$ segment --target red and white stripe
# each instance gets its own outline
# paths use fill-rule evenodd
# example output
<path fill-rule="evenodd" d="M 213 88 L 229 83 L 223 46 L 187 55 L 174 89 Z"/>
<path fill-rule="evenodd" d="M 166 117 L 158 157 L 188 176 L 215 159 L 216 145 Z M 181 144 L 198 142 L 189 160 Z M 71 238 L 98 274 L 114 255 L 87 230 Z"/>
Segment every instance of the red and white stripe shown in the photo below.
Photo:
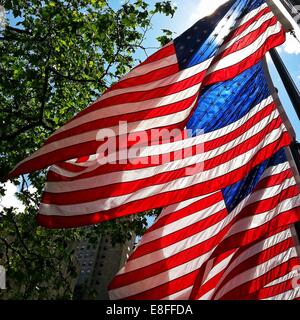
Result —
<path fill-rule="evenodd" d="M 209 261 L 206 265 L 206 271 L 199 284 L 196 282 L 192 296 L 193 299 L 210 300 L 228 299 L 235 300 L 251 300 L 274 299 L 285 300 L 283 296 L 292 290 L 296 296 L 299 294 L 299 287 L 295 281 L 299 274 L 300 260 L 298 254 L 294 236 L 292 232 L 293 228 L 288 226 L 277 230 L 272 230 L 266 234 L 263 238 L 249 245 L 229 251 Z M 287 299 L 294 299 L 290 297 L 285 298 Z"/>
<path fill-rule="evenodd" d="M 265 4 L 259 8 L 252 11 L 236 24 L 223 45 L 215 56 L 197 65 L 184 70 L 179 70 L 174 44 L 172 42 L 150 57 L 143 63 L 134 69 L 118 83 L 111 88 L 98 100 L 80 113 L 63 127 L 55 132 L 47 141 L 44 146 L 29 157 L 18 164 L 15 169 L 11 172 L 10 177 L 40 169 L 53 164 L 80 157 L 95 154 L 102 141 L 97 141 L 97 136 L 99 129 L 109 128 L 118 135 L 119 131 L 119 121 L 126 121 L 128 125 L 128 133 L 137 132 L 159 128 L 178 128 L 183 129 L 189 117 L 193 111 L 201 89 L 205 85 L 232 78 L 259 61 L 269 49 L 282 43 L 285 39 L 284 30 Z"/>
<path fill-rule="evenodd" d="M 211 298 L 217 288 L 218 280 L 231 262 L 237 250 L 242 250 L 256 241 L 264 241 L 266 234 L 287 226 L 300 219 L 300 200 L 299 191 L 288 162 L 267 169 L 254 192 L 244 199 L 232 212 L 228 213 L 220 191 L 181 202 L 165 208 L 155 223 L 145 234 L 125 265 L 113 280 L 109 288 L 110 298 L 115 299 L 188 299 L 192 297 L 196 299 L 202 297 Z M 271 279 L 267 284 L 276 279 Z M 220 294 L 220 298 L 226 294 Z"/>
<path fill-rule="evenodd" d="M 143 211 L 165 206 L 194 197 L 214 192 L 239 180 L 255 166 L 263 161 L 282 147 L 290 144 L 290 139 L 285 127 L 282 122 L 272 98 L 268 97 L 256 106 L 241 119 L 223 128 L 198 136 L 168 143 L 159 144 L 142 149 L 140 156 L 135 159 L 137 163 L 103 165 L 99 165 L 95 157 L 90 158 L 86 163 L 70 162 L 52 167 L 49 172 L 40 207 L 39 222 L 48 227 L 71 227 L 80 225 L 96 223 L 129 214 L 139 213 L 143 207 Z M 148 160 L 152 157 L 161 162 L 154 162 L 152 158 L 150 162 L 138 162 Z"/>

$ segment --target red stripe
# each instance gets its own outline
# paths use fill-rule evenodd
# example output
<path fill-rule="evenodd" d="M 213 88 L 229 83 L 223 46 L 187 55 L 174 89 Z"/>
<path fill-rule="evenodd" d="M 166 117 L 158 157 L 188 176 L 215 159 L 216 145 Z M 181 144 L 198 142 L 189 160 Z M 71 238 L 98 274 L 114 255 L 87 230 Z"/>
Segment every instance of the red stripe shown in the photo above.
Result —
<path fill-rule="evenodd" d="M 278 295 L 286 292 L 292 290 L 297 290 L 297 288 L 294 288 L 292 284 L 293 283 L 293 279 L 289 279 L 287 280 L 282 282 L 275 285 L 263 288 L 258 291 L 251 294 L 246 294 L 248 295 L 242 298 L 245 299 L 250 299 L 255 300 L 253 299 L 260 300 L 274 297 Z M 286 274 L 290 273 L 288 271 L 292 271 L 293 267 L 299 267 L 300 262 L 298 258 L 292 258 L 294 259 L 289 261 L 289 267 L 286 269 L 290 269 L 286 271 Z"/>
<path fill-rule="evenodd" d="M 126 298 L 126 300 L 158 300 L 170 295 L 176 293 L 193 285 L 194 281 L 195 278 L 197 274 L 197 270 L 174 280 L 168 282 L 152 289 L 150 289 L 136 295 L 132 295 L 132 296 Z"/>
<path fill-rule="evenodd" d="M 235 42 L 229 47 L 223 51 L 218 55 L 216 57 L 213 62 L 213 64 L 221 60 L 225 57 L 248 46 L 252 43 L 260 36 L 264 33 L 265 33 L 268 28 L 275 25 L 278 21 L 276 17 L 274 15 L 274 17 L 264 22 L 258 29 L 254 30 Z"/>
<path fill-rule="evenodd" d="M 162 227 L 181 219 L 192 214 L 197 211 L 203 210 L 222 200 L 223 200 L 222 192 L 218 192 L 209 196 L 194 202 L 191 204 L 181 209 L 171 213 L 159 218 L 159 220 L 154 223 L 147 231 L 147 233 L 149 233 Z"/>
<path fill-rule="evenodd" d="M 134 252 L 130 258 L 132 260 L 145 255 L 159 250 L 167 247 L 187 238 L 197 234 L 225 219 L 228 215 L 227 209 L 222 209 L 207 218 L 187 226 L 177 231 L 152 241 L 140 246 L 138 250 Z"/>
<path fill-rule="evenodd" d="M 266 249 L 252 256 L 233 268 L 229 274 L 223 279 L 221 284 L 218 288 L 214 294 L 214 297 L 216 297 L 223 287 L 224 287 L 233 280 L 233 278 L 246 271 L 252 268 L 257 267 L 261 264 L 267 261 L 285 251 L 294 246 L 293 240 L 290 238 L 284 241 L 279 243 L 275 243 L 273 246 Z M 248 287 L 247 294 L 257 290 L 267 284 L 276 279 L 276 278 L 272 277 L 267 280 L 267 283 L 261 283 L 253 279 L 247 283 L 251 284 L 249 287 L 245 284 L 242 285 L 243 288 Z M 230 291 L 233 292 L 239 291 L 239 294 L 242 295 L 244 290 L 240 290 L 241 286 L 238 286 Z M 259 288 L 255 287 L 256 284 Z M 253 287 L 250 286 L 253 285 Z"/>
<path fill-rule="evenodd" d="M 263 178 L 257 185 L 255 190 L 264 189 L 272 186 L 279 185 L 285 180 L 293 177 L 293 172 L 289 169 L 286 170 L 277 174 L 273 174 L 270 176 Z"/>
<path fill-rule="evenodd" d="M 272 11 L 269 9 L 271 8 L 267 7 L 262 10 L 257 14 L 246 22 L 238 27 L 238 28 L 232 31 L 226 40 L 227 43 L 229 41 L 236 37 L 242 33 L 247 29 L 253 24 L 255 23 L 266 14 Z"/>
<path fill-rule="evenodd" d="M 289 199 L 294 197 L 298 195 L 299 194 L 299 190 L 297 186 L 293 185 L 280 191 L 280 193 L 271 197 L 271 198 L 259 200 L 246 206 L 246 207 L 242 209 L 238 216 L 238 220 L 241 220 L 252 215 L 254 210 L 255 214 L 260 214 L 273 209 L 281 202 L 285 199 Z"/>
<path fill-rule="evenodd" d="M 220 240 L 225 236 L 230 226 L 225 226 L 219 233 L 214 235 L 206 241 L 198 244 L 193 245 L 178 253 L 154 263 L 149 262 L 149 265 L 146 266 L 137 270 L 132 271 L 124 274 L 120 274 L 115 277 L 112 284 L 111 283 L 110 289 L 120 287 L 134 283 L 140 280 L 148 278 L 159 274 L 170 269 L 188 262 L 195 259 L 208 252 L 217 245 Z"/>
<path fill-rule="evenodd" d="M 162 59 L 168 56 L 174 55 L 176 52 L 174 44 L 170 44 L 162 48 L 158 51 L 154 53 L 143 62 L 144 63 L 139 64 L 139 66 L 145 65 Z"/>
<path fill-rule="evenodd" d="M 293 266 L 295 261 L 299 262 L 298 258 L 293 258 L 288 261 L 279 265 L 265 274 L 264 274 L 258 278 L 254 279 L 246 284 L 242 285 L 221 297 L 221 300 L 230 300 L 234 299 L 238 300 L 243 299 L 243 296 L 247 295 L 247 292 L 257 290 L 257 288 L 261 287 L 265 285 L 270 282 L 268 281 L 271 279 L 275 279 L 278 277 L 284 276 L 285 274 L 289 272 L 291 263 Z"/>
<path fill-rule="evenodd" d="M 224 269 L 219 272 L 213 277 L 204 284 L 201 283 L 206 279 L 203 278 L 204 276 L 206 266 L 212 259 L 208 260 L 200 269 L 190 298 L 193 300 L 197 300 L 201 298 L 206 293 L 220 285 L 220 281 L 224 273 L 231 265 L 235 263 L 236 259 L 238 259 L 241 254 L 248 250 L 254 245 L 262 241 L 262 239 L 258 239 L 258 240 L 242 247 L 234 248 L 218 255 L 217 257 L 213 259 L 213 265 L 210 270 L 221 262 L 225 259 L 230 255 L 234 253 L 230 260 Z M 279 229 L 273 230 L 264 235 L 265 240 L 266 239 L 283 231 L 289 229 L 289 227 L 284 227 Z"/>
<path fill-rule="evenodd" d="M 229 132 L 223 136 L 215 138 L 216 139 L 212 140 L 205 142 L 205 151 L 216 149 L 221 146 L 239 137 L 240 136 L 256 124 L 267 116 L 271 114 L 276 108 L 276 106 L 274 102 L 272 102 L 272 103 L 266 106 L 261 110 L 256 113 L 250 118 L 241 126 L 232 131 Z"/>
<path fill-rule="evenodd" d="M 126 79 L 123 80 L 117 83 L 113 86 L 113 90 L 128 88 L 133 86 L 145 84 L 160 80 L 171 75 L 176 73 L 180 71 L 177 63 L 168 66 L 153 70 L 149 70 L 147 73 L 133 77 Z"/>
<path fill-rule="evenodd" d="M 264 45 L 260 47 L 257 51 L 240 62 L 230 67 L 226 67 L 226 68 L 215 71 L 205 77 L 202 85 L 205 86 L 215 83 L 228 80 L 233 78 L 257 63 L 258 63 L 265 54 L 268 51 L 272 48 L 280 45 L 285 42 L 285 32 L 282 28 L 279 33 L 271 36 L 265 41 Z"/>
<path fill-rule="evenodd" d="M 246 245 L 263 237 L 268 232 L 273 229 L 275 230 L 279 228 L 284 226 L 293 224 L 300 220 L 300 207 L 298 207 L 281 213 L 275 217 L 273 219 L 258 227 L 247 230 L 244 230 L 225 239 L 222 242 L 218 247 L 215 252 L 216 255 L 220 254 L 226 250 L 240 246 Z"/>
<path fill-rule="evenodd" d="M 235 144 L 234 148 L 231 149 L 211 159 L 204 161 L 204 170 L 209 170 L 229 161 L 239 155 L 245 153 L 250 150 L 254 147 L 259 145 L 260 142 L 264 139 L 266 135 L 277 129 L 281 126 L 282 122 L 281 118 L 279 117 L 272 120 L 263 130 L 252 136 L 248 140 L 243 141 L 239 144 Z M 205 149 L 205 143 L 204 146 Z"/>

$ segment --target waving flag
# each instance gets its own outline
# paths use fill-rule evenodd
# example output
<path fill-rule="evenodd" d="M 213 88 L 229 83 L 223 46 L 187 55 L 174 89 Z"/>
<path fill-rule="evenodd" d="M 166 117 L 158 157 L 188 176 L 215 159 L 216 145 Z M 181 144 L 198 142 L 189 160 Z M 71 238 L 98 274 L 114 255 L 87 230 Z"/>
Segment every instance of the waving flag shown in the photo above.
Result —
<path fill-rule="evenodd" d="M 68 160 L 95 154 L 103 141 L 97 141 L 98 129 L 109 128 L 117 135 L 150 130 L 154 128 L 179 128 L 183 129 L 193 111 L 201 93 L 201 89 L 206 85 L 232 78 L 243 71 L 257 63 L 268 50 L 284 42 L 285 38 L 284 30 L 265 3 L 261 0 L 231 0 L 218 9 L 214 15 L 201 20 L 172 42 L 160 50 L 130 72 L 126 77 L 116 84 L 94 103 L 80 113 L 76 117 L 54 133 L 38 151 L 17 165 L 10 175 L 12 177 L 39 169 Z M 126 121 L 128 125 L 126 132 L 120 132 L 119 121 Z"/>
<path fill-rule="evenodd" d="M 148 230 L 127 262 L 110 284 L 109 291 L 111 299 L 261 299 L 274 298 L 286 295 L 286 298 L 300 296 L 300 286 L 292 287 L 292 279 L 298 276 L 295 266 L 299 266 L 299 259 L 289 225 L 300 219 L 300 193 L 283 148 L 270 159 L 257 166 L 244 178 L 238 182 L 216 192 L 184 201 L 165 208 L 153 226 Z"/>
<path fill-rule="evenodd" d="M 290 138 L 265 83 L 260 82 L 258 90 L 256 76 L 261 72 L 259 67 L 246 72 L 261 59 L 266 51 L 284 41 L 284 30 L 265 3 L 260 0 L 239 0 L 226 2 L 213 16 L 202 19 L 179 37 L 150 57 L 110 89 L 97 101 L 52 135 L 43 147 L 19 164 L 11 174 L 13 176 L 54 164 L 50 169 L 40 208 L 39 223 L 48 227 L 72 227 L 96 223 L 125 215 L 168 205 L 213 192 L 241 179 L 253 168 L 281 148 L 290 143 Z M 116 135 L 120 138 L 115 153 L 120 154 L 132 147 L 128 138 L 129 134 L 140 138 L 145 146 L 132 162 L 118 163 L 99 163 L 97 152 L 104 144 L 103 133 L 109 131 L 108 142 L 112 145 Z M 197 128 L 191 125 L 202 113 L 198 128 L 204 130 L 204 134 L 191 136 L 178 141 L 178 136 L 185 135 L 183 128 Z M 159 133 L 153 134 L 153 129 L 179 129 L 183 131 L 172 140 L 168 139 L 161 141 Z M 215 96 L 211 94 L 211 87 L 232 78 L 236 79 L 228 88 L 220 86 L 220 90 Z M 248 80 L 249 90 L 240 91 L 242 82 Z M 208 101 L 209 97 L 214 98 L 203 112 L 204 101 Z M 99 160 L 109 159 L 113 154 L 109 152 Z M 141 161 L 153 156 L 160 161 Z M 119 121 L 126 121 L 126 129 L 120 127 Z M 233 92 L 244 94 L 242 98 Z M 259 90 L 259 95 L 250 94 Z M 183 158 L 178 157 L 183 153 Z"/>
<path fill-rule="evenodd" d="M 205 274 L 201 274 L 201 283 L 196 281 L 191 298 L 193 299 L 234 300 L 292 300 L 300 297 L 300 288 L 298 282 L 300 261 L 297 246 L 295 230 L 293 226 L 281 228 L 266 233 L 263 238 L 249 244 L 224 253 L 206 263 Z"/>
<path fill-rule="evenodd" d="M 50 168 L 40 208 L 39 223 L 48 227 L 71 227 L 98 222 L 149 209 L 165 206 L 197 196 L 207 195 L 240 180 L 254 167 L 269 157 L 282 147 L 290 143 L 290 139 L 269 90 L 261 64 L 258 64 L 231 80 L 213 85 L 204 92 L 187 126 L 196 134 L 198 128 L 204 130 L 203 134 L 184 138 L 186 139 L 146 147 L 137 159 L 137 163 L 101 165 L 94 159 L 80 163 L 76 162 L 59 164 Z M 150 155 L 160 156 L 165 153 L 172 156 L 156 164 L 151 161 L 144 164 L 142 160 Z M 185 151 L 184 160 L 180 155 Z"/>

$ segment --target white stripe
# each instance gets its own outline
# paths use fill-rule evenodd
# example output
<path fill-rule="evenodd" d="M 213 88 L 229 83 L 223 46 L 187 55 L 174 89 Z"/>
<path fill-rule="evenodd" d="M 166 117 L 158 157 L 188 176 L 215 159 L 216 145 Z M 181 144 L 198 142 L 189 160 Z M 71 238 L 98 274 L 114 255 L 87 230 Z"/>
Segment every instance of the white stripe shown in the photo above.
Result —
<path fill-rule="evenodd" d="M 173 55 L 165 57 L 159 60 L 145 64 L 143 64 L 135 68 L 124 77 L 123 77 L 120 82 L 121 84 L 123 80 L 125 80 L 143 75 L 145 75 L 150 72 L 175 64 L 177 64 L 177 58 L 176 54 L 173 54 Z"/>
<path fill-rule="evenodd" d="M 203 255 L 176 267 L 154 276 L 128 285 L 120 288 L 114 289 L 109 291 L 109 294 L 112 299 L 119 299 L 127 297 L 136 294 L 140 293 L 146 290 L 149 290 L 176 279 L 194 271 L 201 267 L 201 266 L 208 258 L 211 254 L 213 250 Z"/>
<path fill-rule="evenodd" d="M 229 216 L 216 224 L 211 226 L 206 229 L 166 247 L 157 250 L 136 258 L 127 261 L 125 268 L 126 269 L 122 269 L 122 273 L 132 272 L 133 271 L 150 265 L 155 263 L 164 260 L 184 251 L 188 248 L 191 248 L 202 243 L 203 243 L 219 233 L 234 217 L 233 216 Z M 204 253 L 198 249 L 198 250 L 199 255 Z"/>
<path fill-rule="evenodd" d="M 60 214 L 67 216 L 82 215 L 82 209 L 84 206 L 86 214 L 97 212 L 100 210 L 107 210 L 118 207 L 122 204 L 146 198 L 155 194 L 157 195 L 163 192 L 186 189 L 194 185 L 199 184 L 199 181 L 208 181 L 220 176 L 224 175 L 224 172 L 228 173 L 241 167 L 250 161 L 250 160 L 259 150 L 273 142 L 278 140 L 284 130 L 285 132 L 286 130 L 283 124 L 282 126 L 268 134 L 257 146 L 247 152 L 236 157 L 221 165 L 209 170 L 191 176 L 180 178 L 164 184 L 155 185 L 141 189 L 137 192 L 125 195 L 115 197 L 111 197 L 90 202 L 72 205 L 54 205 L 41 203 L 40 208 L 40 213 L 45 215 Z"/>
<path fill-rule="evenodd" d="M 226 43 L 219 49 L 218 54 L 221 52 L 222 52 L 247 35 L 255 30 L 259 29 L 262 25 L 265 22 L 273 18 L 274 16 L 275 15 L 271 12 L 268 12 L 258 20 L 256 21 L 252 24 L 240 34 Z"/>
<path fill-rule="evenodd" d="M 208 197 L 220 191 L 217 191 L 212 193 L 203 195 L 193 198 L 170 205 L 164 208 L 159 216 L 159 219 L 166 216 L 170 214 L 172 214 L 200 200 Z"/>
<path fill-rule="evenodd" d="M 291 248 L 281 253 L 267 261 L 257 266 L 251 268 L 239 274 L 232 279 L 219 291 L 215 297 L 216 301 L 222 297 L 227 293 L 239 286 L 249 281 L 249 280 L 253 280 L 261 276 L 266 273 L 270 270 L 282 264 L 292 258 L 297 256 L 295 248 Z"/>
<path fill-rule="evenodd" d="M 167 86 L 172 85 L 196 75 L 207 69 L 213 59 L 214 58 L 210 58 L 196 65 L 178 72 L 178 73 L 172 75 L 162 79 L 146 84 L 139 85 L 126 88 L 113 90 L 106 93 L 98 99 L 95 103 L 123 94 L 128 93 L 145 92 L 145 93 L 154 89 Z"/>
<path fill-rule="evenodd" d="M 235 224 L 232 227 L 226 238 L 243 231 L 249 229 L 253 229 L 258 227 L 266 223 L 275 217 L 284 212 L 292 209 L 296 207 L 300 206 L 300 198 L 298 195 L 294 197 L 284 200 L 278 204 L 275 208 L 269 211 L 258 214 L 240 220 Z M 279 193 L 287 187 L 295 185 L 295 179 L 290 180 L 292 179 L 284 181 L 282 186 L 275 192 L 274 196 Z M 272 190 L 273 189 L 277 190 L 273 186 Z"/>
<path fill-rule="evenodd" d="M 160 300 L 171 300 L 169 301 L 176 300 L 188 300 L 192 291 L 193 287 L 194 286 L 191 286 L 187 288 L 170 295 L 163 298 Z"/>
<path fill-rule="evenodd" d="M 198 300 L 211 300 L 212 297 L 214 293 L 214 289 L 212 289 L 200 297 L 199 298 Z"/>
<path fill-rule="evenodd" d="M 274 186 L 276 187 L 263 188 L 265 189 L 258 190 L 250 194 L 246 197 L 235 207 L 234 211 L 239 212 L 245 207 L 253 203 L 267 199 L 272 197 L 273 195 L 273 191 L 277 190 L 278 193 L 278 186 Z M 295 185 L 296 184 L 294 178 L 292 178 L 294 177 L 290 178 L 287 187 L 289 187 L 289 182 L 291 185 Z"/>
<path fill-rule="evenodd" d="M 269 6 L 265 3 L 259 7 L 253 10 L 244 16 L 244 17 L 237 21 L 237 26 L 239 27 L 241 26 L 250 20 L 254 17 L 261 11 L 262 11 Z"/>
<path fill-rule="evenodd" d="M 128 78 L 131 78 L 133 73 L 134 72 L 141 67 L 142 67 L 141 65 L 137 65 L 120 79 L 119 81 L 122 81 Z M 155 63 L 160 63 L 167 58 L 171 57 L 171 56 L 165 57 L 164 55 L 161 59 L 153 61 L 154 62 L 147 62 L 148 58 L 143 62 L 144 63 L 143 66 L 149 65 L 152 64 L 152 67 L 155 68 Z M 168 47 L 174 43 L 175 42 L 171 41 L 170 42 L 163 46 L 157 51 L 152 54 L 157 54 L 159 52 L 163 49 L 167 47 Z M 139 74 L 139 72 L 135 73 L 138 74 Z M 149 57 L 150 59 L 152 55 Z M 171 55 L 173 56 L 175 55 Z"/>
<path fill-rule="evenodd" d="M 240 62 L 248 57 L 254 53 L 261 47 L 263 46 L 265 42 L 269 37 L 278 33 L 281 31 L 281 25 L 278 21 L 276 24 L 271 26 L 261 35 L 252 43 L 248 46 L 240 50 L 234 52 L 224 57 L 220 60 L 218 61 L 209 68 L 206 75 L 210 74 L 213 72 L 230 67 L 236 65 Z"/>
<path fill-rule="evenodd" d="M 222 271 L 228 266 L 231 261 L 233 256 L 234 256 L 235 252 L 234 252 L 220 262 L 212 268 L 205 278 L 202 284 L 203 285 L 206 283 Z"/>
<path fill-rule="evenodd" d="M 261 180 L 272 175 L 276 175 L 280 173 L 282 173 L 291 168 L 290 167 L 288 160 L 287 162 L 281 163 L 275 166 L 272 166 L 266 169 L 262 175 L 261 178 Z"/>
<path fill-rule="evenodd" d="M 267 288 L 276 285 L 280 284 L 287 281 L 287 280 L 291 280 L 295 278 L 299 279 L 299 269 L 290 271 L 289 273 L 281 277 L 276 279 L 265 286 L 264 288 Z"/>
<path fill-rule="evenodd" d="M 262 300 L 282 300 L 280 301 L 289 300 L 293 300 L 300 297 L 300 286 L 299 286 L 294 289 L 292 289 L 288 291 L 275 296 L 264 299 Z"/>
<path fill-rule="evenodd" d="M 149 233 L 146 233 L 142 238 L 139 246 L 166 236 L 170 234 L 180 230 L 197 223 L 209 217 L 226 208 L 224 201 L 222 200 L 206 208 L 189 215 L 185 217 L 163 226 L 160 228 L 156 229 Z"/>

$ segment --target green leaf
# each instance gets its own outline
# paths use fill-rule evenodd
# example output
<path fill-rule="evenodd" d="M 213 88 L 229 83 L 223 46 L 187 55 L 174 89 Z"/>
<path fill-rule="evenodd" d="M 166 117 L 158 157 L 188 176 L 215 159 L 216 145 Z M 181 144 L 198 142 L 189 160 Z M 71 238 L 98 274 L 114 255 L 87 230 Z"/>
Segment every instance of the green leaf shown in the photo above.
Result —
<path fill-rule="evenodd" d="M 152 14 L 171 16 L 175 13 L 169 1 L 150 1 L 134 0 L 121 4 L 114 0 L 74 0 L 70 1 L 54 0 L 15 0 L 11 1 L 5 0 L 3 4 L 8 12 L 9 24 L 17 27 L 21 31 L 12 33 L 8 29 L 2 30 L 0 45 L 0 66 L 1 70 L 0 85 L 0 176 L 2 180 L 15 165 L 40 147 L 58 127 L 71 119 L 138 63 L 141 58 L 138 53 L 137 42 L 144 46 L 144 30 L 151 27 L 150 19 Z M 9 290 L 0 290 L 0 299 L 72 299 L 73 290 L 70 286 L 76 276 L 74 253 L 75 244 L 85 238 L 96 246 L 100 234 L 108 235 L 113 244 L 123 243 L 134 234 L 141 236 L 147 228 L 146 215 L 158 213 L 149 212 L 134 216 L 130 223 L 125 219 L 119 219 L 86 228 L 66 230 L 48 230 L 37 225 L 36 217 L 46 177 L 46 169 L 13 180 L 22 208 L 17 208 L 13 202 L 0 210 L 0 238 L 5 239 L 7 243 L 0 240 L 0 264 L 8 268 L 7 279 Z M 160 38 L 162 43 L 168 40 L 172 35 L 171 31 L 164 29 Z M 6 185 L 0 183 L 0 198 L 7 194 Z M 66 280 L 62 279 L 62 274 L 67 274 Z"/>

